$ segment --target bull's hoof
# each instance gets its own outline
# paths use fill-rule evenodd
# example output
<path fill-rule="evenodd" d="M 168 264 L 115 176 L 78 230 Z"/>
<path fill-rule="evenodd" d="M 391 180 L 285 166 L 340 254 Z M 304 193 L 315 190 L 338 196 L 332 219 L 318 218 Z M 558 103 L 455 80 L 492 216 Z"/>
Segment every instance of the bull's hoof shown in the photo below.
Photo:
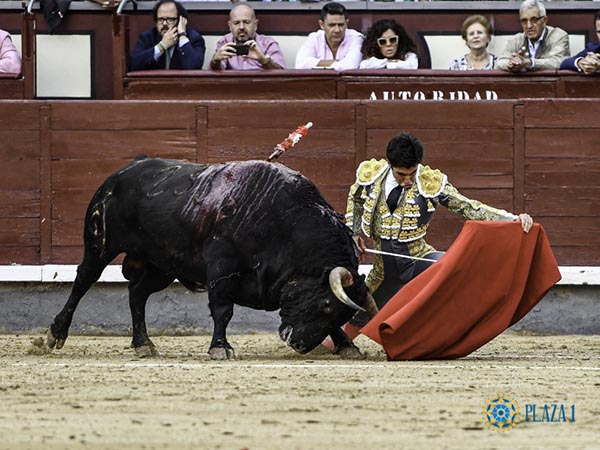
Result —
<path fill-rule="evenodd" d="M 149 344 L 142 345 L 137 347 L 134 347 L 134 350 L 137 356 L 141 358 L 151 357 L 155 356 L 159 356 L 159 353 L 153 343 L 149 343 Z"/>
<path fill-rule="evenodd" d="M 46 346 L 50 349 L 60 349 L 64 346 L 66 339 L 67 338 L 56 338 L 53 333 L 51 328 L 50 327 L 47 331 L 46 336 Z"/>
<path fill-rule="evenodd" d="M 233 348 L 216 347 L 212 347 L 208 352 L 212 360 L 220 360 L 235 359 L 235 354 Z"/>
<path fill-rule="evenodd" d="M 356 360 L 361 360 L 366 358 L 355 345 L 349 346 L 340 348 L 336 348 L 334 353 L 338 355 L 343 359 Z"/>

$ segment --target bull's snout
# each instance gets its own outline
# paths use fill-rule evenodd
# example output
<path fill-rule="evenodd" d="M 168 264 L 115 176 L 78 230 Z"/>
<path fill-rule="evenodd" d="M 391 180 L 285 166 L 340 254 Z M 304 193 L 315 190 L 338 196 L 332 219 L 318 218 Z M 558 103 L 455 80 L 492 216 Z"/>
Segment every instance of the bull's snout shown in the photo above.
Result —
<path fill-rule="evenodd" d="M 281 339 L 291 348 L 295 351 L 302 354 L 307 353 L 308 349 L 309 350 L 303 340 L 295 341 L 292 340 L 293 328 L 290 324 L 281 329 L 279 333 Z"/>

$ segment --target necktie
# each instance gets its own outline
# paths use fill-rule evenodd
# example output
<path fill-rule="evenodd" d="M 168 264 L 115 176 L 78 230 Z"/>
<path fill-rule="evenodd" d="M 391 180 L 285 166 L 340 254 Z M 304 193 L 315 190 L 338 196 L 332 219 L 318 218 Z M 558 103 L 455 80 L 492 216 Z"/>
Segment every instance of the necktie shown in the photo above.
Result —
<path fill-rule="evenodd" d="M 170 67 L 171 57 L 170 53 L 170 49 L 167 49 L 165 52 L 165 69 L 167 69 L 167 71 Z"/>
<path fill-rule="evenodd" d="M 403 190 L 401 186 L 400 187 L 399 185 L 394 188 L 391 191 L 387 198 L 387 204 L 390 211 L 392 213 L 394 212 L 398 204 L 401 195 Z"/>

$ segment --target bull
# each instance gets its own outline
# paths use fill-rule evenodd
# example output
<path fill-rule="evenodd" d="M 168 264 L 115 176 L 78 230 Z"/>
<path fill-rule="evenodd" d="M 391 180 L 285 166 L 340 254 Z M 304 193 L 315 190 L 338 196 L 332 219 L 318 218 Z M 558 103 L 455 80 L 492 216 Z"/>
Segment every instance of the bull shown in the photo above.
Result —
<path fill-rule="evenodd" d="M 306 354 L 330 335 L 338 353 L 348 357 L 360 357 L 360 352 L 340 327 L 359 310 L 365 310 L 372 316 L 378 311 L 358 269 L 358 257 L 351 234 L 340 217 L 321 195 L 315 185 L 302 175 L 279 164 L 253 161 L 208 165 L 185 163 L 180 161 L 140 157 L 107 178 L 94 195 L 87 210 L 84 227 L 84 255 L 67 302 L 54 319 L 47 333 L 46 346 L 50 349 L 63 347 L 78 303 L 112 260 L 121 253 L 125 253 L 121 271 L 128 281 L 129 303 L 132 319 L 132 347 L 139 356 L 150 356 L 158 353 L 146 330 L 145 309 L 148 296 L 166 288 L 176 279 L 192 291 L 207 289 L 210 311 L 214 325 L 209 354 L 212 359 L 233 359 L 236 354 L 226 338 L 226 330 L 236 304 L 260 310 L 280 310 L 279 336 L 295 351 Z"/>

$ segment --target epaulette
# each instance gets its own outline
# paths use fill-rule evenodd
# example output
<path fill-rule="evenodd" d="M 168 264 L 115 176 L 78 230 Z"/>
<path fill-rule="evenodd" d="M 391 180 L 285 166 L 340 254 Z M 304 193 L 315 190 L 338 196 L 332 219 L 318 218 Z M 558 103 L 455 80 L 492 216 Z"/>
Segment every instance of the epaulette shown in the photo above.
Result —
<path fill-rule="evenodd" d="M 419 165 L 418 173 L 416 179 L 418 189 L 421 195 L 427 198 L 433 198 L 438 196 L 444 189 L 447 183 L 447 176 L 438 169 L 432 169 L 428 166 Z"/>
<path fill-rule="evenodd" d="M 357 180 L 358 184 L 363 186 L 372 184 L 389 166 L 385 159 L 378 160 L 374 158 L 363 162 L 358 166 L 357 173 Z"/>

